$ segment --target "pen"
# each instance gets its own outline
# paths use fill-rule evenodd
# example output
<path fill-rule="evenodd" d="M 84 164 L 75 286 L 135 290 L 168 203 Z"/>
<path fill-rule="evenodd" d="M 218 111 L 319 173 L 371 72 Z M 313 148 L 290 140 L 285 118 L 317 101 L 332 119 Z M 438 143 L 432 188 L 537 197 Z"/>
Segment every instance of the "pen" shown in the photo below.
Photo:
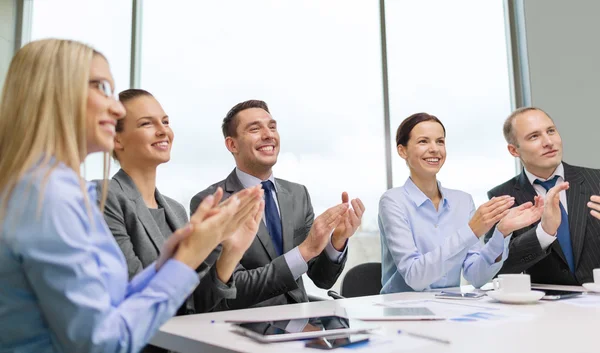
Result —
<path fill-rule="evenodd" d="M 406 334 L 413 337 L 424 339 L 444 344 L 450 344 L 452 343 L 448 340 L 443 339 L 422 334 L 409 332 L 402 330 L 398 330 L 398 334 Z"/>

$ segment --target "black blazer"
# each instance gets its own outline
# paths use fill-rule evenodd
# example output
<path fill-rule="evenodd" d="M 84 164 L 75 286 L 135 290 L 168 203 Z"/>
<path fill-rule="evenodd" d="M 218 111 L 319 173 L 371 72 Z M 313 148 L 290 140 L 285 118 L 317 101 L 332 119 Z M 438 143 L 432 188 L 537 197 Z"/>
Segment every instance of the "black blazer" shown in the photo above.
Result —
<path fill-rule="evenodd" d="M 574 276 L 570 271 L 559 243 L 555 241 L 544 252 L 537 239 L 536 230 L 538 222 L 525 228 L 515 231 L 512 236 L 509 247 L 509 254 L 499 273 L 516 273 L 525 272 L 530 274 L 532 282 L 548 284 L 577 285 L 588 282 L 593 282 L 592 270 L 600 267 L 600 221 L 589 214 L 587 204 L 592 194 L 600 194 L 600 170 L 574 166 L 563 162 L 565 180 L 571 184 L 566 192 L 569 223 L 575 266 Z M 524 172 L 489 191 L 488 197 L 507 195 L 515 197 L 515 207 L 529 201 L 533 202 L 536 192 Z M 486 241 L 490 238 L 493 232 L 493 228 L 486 236 Z"/>
<path fill-rule="evenodd" d="M 274 246 L 264 223 L 261 221 L 257 235 L 253 242 L 242 258 L 233 275 L 238 297 L 234 299 L 226 299 L 220 302 L 218 308 L 222 310 L 247 308 L 253 306 L 268 306 L 292 303 L 307 302 L 308 298 L 301 277 L 295 281 L 283 255 L 277 256 Z M 314 219 L 314 214 L 309 195 L 305 186 L 276 178 L 277 194 L 282 223 L 283 248 L 284 254 L 304 241 L 312 226 Z M 325 289 L 331 288 L 343 270 L 346 257 L 339 264 L 330 260 L 324 250 L 320 255 L 309 261 L 307 274 L 318 287 Z M 228 177 L 194 196 L 190 203 L 190 209 L 193 213 L 205 197 L 215 192 L 218 186 L 224 190 L 224 200 L 237 191 L 241 191 L 243 187 L 234 170 Z"/>

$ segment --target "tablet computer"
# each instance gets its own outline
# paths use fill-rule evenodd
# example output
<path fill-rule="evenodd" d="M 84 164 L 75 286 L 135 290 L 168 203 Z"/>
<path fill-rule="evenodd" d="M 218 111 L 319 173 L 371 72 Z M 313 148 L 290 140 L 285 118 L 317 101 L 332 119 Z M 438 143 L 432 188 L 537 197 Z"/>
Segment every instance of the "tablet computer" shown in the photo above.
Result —
<path fill-rule="evenodd" d="M 309 341 L 305 343 L 305 347 L 326 350 L 336 349 L 342 347 L 348 347 L 357 345 L 361 343 L 365 343 L 369 341 L 369 335 L 361 334 L 352 334 L 350 335 L 332 336 L 316 338 Z"/>
<path fill-rule="evenodd" d="M 557 290 L 544 289 L 541 291 L 545 292 L 545 295 L 541 298 L 544 300 L 557 300 L 571 298 L 582 295 L 584 293 L 579 291 L 575 291 Z"/>
<path fill-rule="evenodd" d="M 460 292 L 447 291 L 443 291 L 435 294 L 435 298 L 438 299 L 455 299 L 464 300 L 475 299 L 475 300 L 483 298 L 485 295 L 485 293 L 467 292 L 464 293 Z"/>
<path fill-rule="evenodd" d="M 353 307 L 345 308 L 345 315 L 351 319 L 357 319 L 367 321 L 402 321 L 425 320 L 443 320 L 446 318 L 437 315 L 426 307 L 396 307 L 374 306 L 367 306 L 365 307 Z"/>
<path fill-rule="evenodd" d="M 338 316 L 323 316 L 289 320 L 271 321 L 240 322 L 232 323 L 232 331 L 246 336 L 263 343 L 288 341 L 338 335 L 343 334 L 365 333 L 378 328 L 376 325 Z"/>

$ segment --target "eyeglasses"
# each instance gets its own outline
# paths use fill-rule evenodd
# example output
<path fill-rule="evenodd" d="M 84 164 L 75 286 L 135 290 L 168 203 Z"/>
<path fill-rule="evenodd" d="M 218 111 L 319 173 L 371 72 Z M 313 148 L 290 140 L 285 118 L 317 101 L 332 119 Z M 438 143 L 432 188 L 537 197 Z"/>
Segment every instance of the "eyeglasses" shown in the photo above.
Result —
<path fill-rule="evenodd" d="M 110 82 L 106 80 L 91 80 L 90 79 L 89 84 L 100 90 L 105 96 L 109 98 L 114 97 L 114 92 L 112 86 Z"/>

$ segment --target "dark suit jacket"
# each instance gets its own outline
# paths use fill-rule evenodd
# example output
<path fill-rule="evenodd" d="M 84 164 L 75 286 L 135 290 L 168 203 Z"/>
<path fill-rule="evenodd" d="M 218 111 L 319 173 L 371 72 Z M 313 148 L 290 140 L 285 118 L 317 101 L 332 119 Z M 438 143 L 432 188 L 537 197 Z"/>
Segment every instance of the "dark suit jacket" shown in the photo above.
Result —
<path fill-rule="evenodd" d="M 166 239 L 160 230 L 132 179 L 121 168 L 109 182 L 108 194 L 104 212 L 105 219 L 112 233 L 126 258 L 130 279 L 155 261 L 156 261 Z M 194 300 L 188 300 L 187 311 L 205 312 L 209 311 L 223 299 L 235 297 L 235 287 L 220 282 L 212 265 L 214 264 L 220 252 L 215 249 L 197 270 L 201 280 L 199 285 L 194 292 L 193 299 L 199 296 L 201 305 L 195 305 Z M 164 208 L 166 219 L 172 229 L 178 229 L 184 226 L 188 221 L 187 214 L 183 206 L 176 201 L 163 195 L 156 189 L 154 194 L 158 204 Z"/>
<path fill-rule="evenodd" d="M 301 277 L 295 281 L 283 255 L 277 256 L 275 249 L 265 224 L 261 221 L 257 235 L 253 242 L 242 258 L 233 276 L 237 292 L 237 298 L 224 300 L 219 303 L 219 309 L 223 310 L 304 302 L 309 301 Z M 304 241 L 312 226 L 314 219 L 314 215 L 309 195 L 304 186 L 279 179 L 275 179 L 282 224 L 283 252 L 286 253 Z M 326 289 L 331 288 L 344 268 L 346 257 L 339 264 L 330 260 L 324 250 L 320 255 L 309 261 L 307 274 L 318 287 Z M 204 198 L 216 191 L 217 187 L 221 187 L 224 192 L 224 200 L 237 191 L 241 191 L 243 187 L 234 170 L 228 177 L 194 196 L 191 201 L 190 206 L 192 214 Z"/>
<path fill-rule="evenodd" d="M 571 274 L 558 240 L 554 241 L 547 250 L 543 251 L 537 238 L 536 229 L 538 222 L 528 227 L 515 231 L 511 238 L 508 257 L 499 273 L 516 273 L 525 272 L 530 274 L 532 282 L 539 283 L 574 285 L 580 285 L 586 282 L 593 282 L 592 269 L 600 267 L 600 221 L 590 215 L 587 204 L 592 194 L 600 194 L 600 170 L 573 166 L 563 163 L 565 180 L 570 183 L 570 188 L 566 191 L 570 233 L 575 264 L 575 275 Z M 533 201 L 537 194 L 523 170 L 521 174 L 489 191 L 488 197 L 507 195 L 515 197 L 515 207 L 529 201 Z M 486 242 L 491 236 L 493 228 L 486 236 Z"/>

